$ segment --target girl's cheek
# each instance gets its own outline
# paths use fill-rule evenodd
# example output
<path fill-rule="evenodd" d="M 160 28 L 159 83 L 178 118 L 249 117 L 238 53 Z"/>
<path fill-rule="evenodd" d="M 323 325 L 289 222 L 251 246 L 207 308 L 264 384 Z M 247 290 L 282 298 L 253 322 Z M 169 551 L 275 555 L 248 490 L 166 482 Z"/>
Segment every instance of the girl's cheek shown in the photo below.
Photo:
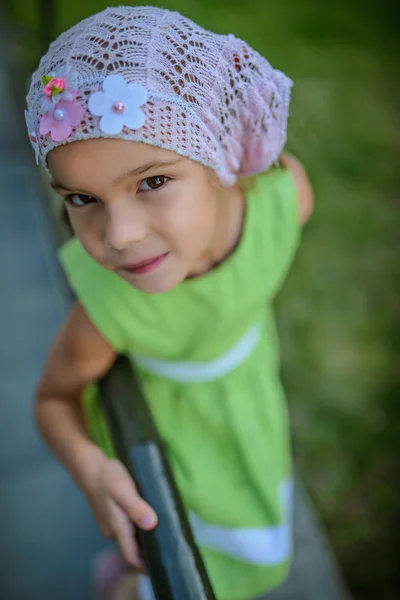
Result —
<path fill-rule="evenodd" d="M 71 213 L 69 216 L 69 220 L 72 228 L 77 236 L 80 237 L 84 229 L 81 220 Z"/>
<path fill-rule="evenodd" d="M 161 202 L 159 205 L 152 208 L 151 214 L 149 214 L 149 226 L 152 234 L 162 238 L 170 244 L 174 242 L 180 231 L 180 223 L 182 219 L 182 212 L 179 206 L 177 206 L 175 202 L 167 202 L 163 204 Z"/>
<path fill-rule="evenodd" d="M 95 237 L 93 229 L 85 220 L 75 214 L 70 216 L 71 227 L 74 233 L 79 240 L 86 249 L 92 248 L 95 244 Z M 89 252 L 90 254 L 93 252 Z"/>

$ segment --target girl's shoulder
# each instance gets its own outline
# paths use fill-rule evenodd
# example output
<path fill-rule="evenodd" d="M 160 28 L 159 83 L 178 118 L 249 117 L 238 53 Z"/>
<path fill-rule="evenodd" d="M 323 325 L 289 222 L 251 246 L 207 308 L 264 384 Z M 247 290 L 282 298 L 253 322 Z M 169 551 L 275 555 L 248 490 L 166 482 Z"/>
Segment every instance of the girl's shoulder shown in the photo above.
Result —
<path fill-rule="evenodd" d="M 270 298 L 274 297 L 289 270 L 300 241 L 302 225 L 307 219 L 311 211 L 311 187 L 307 187 L 304 171 L 285 164 L 281 164 L 265 173 L 249 178 L 243 182 L 246 199 L 246 215 L 245 242 L 246 252 L 243 252 L 242 270 L 254 274 L 252 278 L 257 286 L 265 289 L 266 296 Z"/>
<path fill-rule="evenodd" d="M 312 187 L 307 173 L 304 167 L 300 161 L 292 155 L 288 153 L 283 153 L 280 157 L 280 164 L 291 176 L 296 190 L 299 210 L 299 215 L 300 223 L 303 224 L 308 221 L 312 213 L 314 200 L 314 196 Z"/>
<path fill-rule="evenodd" d="M 260 196 L 264 198 L 271 195 L 277 200 L 281 197 L 291 198 L 296 200 L 295 205 L 298 209 L 298 215 L 300 223 L 303 224 L 308 221 L 312 213 L 314 200 L 314 196 L 308 175 L 304 167 L 300 161 L 292 155 L 285 153 L 280 156 L 279 164 L 266 172 L 255 176 L 246 178 L 241 181 L 247 196 Z"/>
<path fill-rule="evenodd" d="M 288 154 L 282 154 L 279 160 L 279 164 L 264 173 L 241 180 L 246 198 L 246 202 L 252 204 L 250 209 L 257 213 L 257 219 L 266 224 L 265 219 L 284 229 L 291 224 L 300 226 L 306 223 L 312 214 L 314 200 L 313 191 L 307 173 L 300 161 Z"/>

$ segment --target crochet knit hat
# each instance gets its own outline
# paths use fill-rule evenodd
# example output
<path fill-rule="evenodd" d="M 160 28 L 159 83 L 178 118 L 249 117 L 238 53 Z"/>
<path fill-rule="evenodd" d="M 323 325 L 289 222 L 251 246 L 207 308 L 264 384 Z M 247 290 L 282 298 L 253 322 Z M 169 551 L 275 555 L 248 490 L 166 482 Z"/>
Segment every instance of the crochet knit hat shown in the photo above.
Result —
<path fill-rule="evenodd" d="M 84 20 L 59 36 L 50 46 L 33 76 L 27 99 L 28 109 L 25 113 L 29 135 L 37 156 L 45 167 L 48 152 L 60 145 L 78 140 L 110 137 L 143 142 L 174 151 L 214 169 L 225 186 L 233 184 L 238 176 L 255 174 L 267 170 L 277 159 L 286 140 L 286 129 L 291 81 L 243 41 L 232 35 L 218 35 L 205 30 L 178 13 L 154 7 L 120 7 L 107 9 Z"/>

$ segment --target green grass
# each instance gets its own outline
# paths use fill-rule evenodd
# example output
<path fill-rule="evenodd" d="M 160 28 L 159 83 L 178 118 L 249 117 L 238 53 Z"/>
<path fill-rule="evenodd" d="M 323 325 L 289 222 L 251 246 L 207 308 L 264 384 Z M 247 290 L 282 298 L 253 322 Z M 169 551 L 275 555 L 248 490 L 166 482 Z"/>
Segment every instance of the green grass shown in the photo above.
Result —
<path fill-rule="evenodd" d="M 329 2 L 306 0 L 240 0 L 164 1 L 163 6 L 179 10 L 204 25 L 222 33 L 230 31 L 244 38 L 295 81 L 288 145 L 307 165 L 316 191 L 316 209 L 311 223 L 305 228 L 303 245 L 277 303 L 283 354 L 283 369 L 291 407 L 295 450 L 300 472 L 320 512 L 344 572 L 357 599 L 397 599 L 397 559 L 399 535 L 399 466 L 396 455 L 400 431 L 399 375 L 400 317 L 396 283 L 399 279 L 399 137 L 398 84 L 395 79 L 396 67 L 395 19 L 388 2 L 370 3 L 356 0 Z M 14 2 L 14 14 L 24 35 L 25 59 L 32 64 L 38 44 L 35 34 L 35 2 Z M 106 6 L 97 0 L 60 0 L 54 35 L 74 22 Z"/>

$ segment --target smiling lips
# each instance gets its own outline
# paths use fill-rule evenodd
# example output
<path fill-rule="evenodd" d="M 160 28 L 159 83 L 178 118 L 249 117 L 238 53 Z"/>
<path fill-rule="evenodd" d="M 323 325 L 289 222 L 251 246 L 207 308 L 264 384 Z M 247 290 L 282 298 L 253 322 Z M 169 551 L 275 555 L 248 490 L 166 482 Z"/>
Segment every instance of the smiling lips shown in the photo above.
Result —
<path fill-rule="evenodd" d="M 169 253 L 166 253 L 150 259 L 148 259 L 139 263 L 128 265 L 123 266 L 123 270 L 135 275 L 147 274 L 154 270 L 163 263 L 162 262 L 167 258 Z"/>

